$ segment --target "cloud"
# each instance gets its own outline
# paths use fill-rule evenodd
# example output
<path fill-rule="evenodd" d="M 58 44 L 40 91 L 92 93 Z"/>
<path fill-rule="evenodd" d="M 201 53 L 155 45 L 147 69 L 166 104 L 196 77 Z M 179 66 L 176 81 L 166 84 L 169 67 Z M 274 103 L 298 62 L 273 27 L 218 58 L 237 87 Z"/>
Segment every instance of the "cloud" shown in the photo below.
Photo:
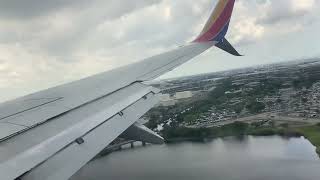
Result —
<path fill-rule="evenodd" d="M 202 29 L 217 0 L 121 0 L 80 0 L 76 1 L 66 0 L 0 0 L 0 98 L 6 99 L 33 91 L 80 78 L 140 60 L 146 57 L 162 52 L 193 40 Z M 312 0 L 237 0 L 228 37 L 232 43 L 238 46 L 242 46 L 269 38 L 273 38 L 286 33 L 302 32 L 308 25 L 316 22 L 319 15 L 319 1 Z"/>
<path fill-rule="evenodd" d="M 27 2 L 10 1 L 0 2 L 0 20 L 0 62 L 0 87 L 2 94 L 0 98 L 6 99 L 27 93 L 91 75 L 105 70 L 112 69 L 117 63 L 113 61 L 112 56 L 106 57 L 96 51 L 87 51 L 86 48 L 81 46 L 87 38 L 93 36 L 95 32 L 95 28 L 107 21 L 112 21 L 154 4 L 161 2 L 160 0 L 143 0 L 129 1 L 124 4 L 115 0 L 105 1 L 72 1 L 78 3 L 75 4 L 63 1 L 43 1 L 32 0 Z M 118 30 L 113 28 L 113 32 L 108 35 L 110 36 Z M 26 14 L 30 11 L 38 11 L 34 13 Z M 20 90 L 13 90 L 18 86 Z M 24 8 L 22 13 L 20 8 Z"/>
<path fill-rule="evenodd" d="M 238 0 L 236 4 L 235 9 L 234 15 L 232 20 L 233 24 L 229 34 L 233 42 L 239 45 L 244 45 L 249 43 L 253 43 L 259 40 L 272 37 L 276 37 L 283 34 L 293 33 L 298 31 L 302 31 L 309 25 L 315 22 L 317 22 L 319 14 L 319 2 L 312 0 L 280 0 L 282 1 L 274 0 L 249 0 L 245 1 L 241 0 Z"/>
<path fill-rule="evenodd" d="M 93 0 L 89 1 L 85 0 L 79 0 L 75 1 L 71 0 L 27 0 L 29 1 L 13 0 L 8 1 L 6 0 L 0 0 L 0 18 L 19 19 L 24 19 L 37 18 L 41 16 L 45 16 L 59 12 L 64 10 L 71 11 L 76 11 L 80 13 L 84 11 L 93 10 L 102 10 L 102 7 L 105 11 L 104 13 L 107 18 L 115 18 L 120 16 L 126 13 L 134 10 L 154 3 L 159 0 L 143 0 L 129 1 L 125 2 L 125 5 L 115 0 L 102 1 L 100 0 Z"/>
<path fill-rule="evenodd" d="M 264 7 L 265 7 L 264 14 L 259 18 L 258 23 L 263 24 L 275 24 L 281 22 L 292 20 L 298 21 L 296 20 L 312 13 L 316 8 L 316 1 L 314 0 L 290 0 L 274 1 L 270 1 L 270 0 L 265 2 Z"/>
<path fill-rule="evenodd" d="M 66 0 L 54 0 L 50 1 L 36 0 L 30 0 L 26 1 L 14 0 L 6 1 L 8 0 L 1 0 L 0 3 L 1 4 L 0 9 L 0 14 L 1 18 L 23 19 L 36 17 L 38 16 L 42 16 L 52 12 L 53 11 L 57 11 L 63 8 L 70 7 L 81 4 L 85 3 L 85 0 L 74 1 Z"/>
<path fill-rule="evenodd" d="M 14 1 L 5 1 L 0 7 L 0 24 L 2 28 L 0 30 L 0 43 L 20 43 L 29 48 L 37 48 L 53 55 L 60 56 L 64 56 L 78 47 L 77 45 L 85 38 L 90 35 L 91 31 L 100 24 L 106 21 L 113 21 L 111 20 L 116 19 L 145 7 L 161 2 L 161 0 L 144 0 L 128 1 L 124 4 L 114 0 L 110 0 L 106 1 L 98 0 L 87 1 L 83 0 L 78 1 L 40 0 L 23 1 L 21 4 L 20 1 L 12 0 Z M 9 15 L 6 11 L 10 12 Z"/>

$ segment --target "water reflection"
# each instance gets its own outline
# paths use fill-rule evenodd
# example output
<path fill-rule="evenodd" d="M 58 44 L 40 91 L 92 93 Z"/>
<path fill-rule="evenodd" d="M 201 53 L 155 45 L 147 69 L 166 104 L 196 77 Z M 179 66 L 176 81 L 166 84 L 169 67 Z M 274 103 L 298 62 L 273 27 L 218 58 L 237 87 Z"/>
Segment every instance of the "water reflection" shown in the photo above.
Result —
<path fill-rule="evenodd" d="M 210 142 L 202 143 L 196 142 L 181 143 L 159 146 L 152 146 L 141 148 L 130 149 L 114 153 L 110 155 L 92 162 L 80 170 L 71 180 L 103 180 L 107 179 L 118 180 L 124 179 L 151 180 L 173 180 L 182 179 L 189 180 L 193 179 L 238 180 L 249 180 L 257 179 L 262 180 L 267 179 L 296 180 L 316 180 L 320 179 L 320 163 L 314 147 L 305 138 L 293 138 L 287 139 L 276 137 L 259 137 L 231 138 L 217 139 Z"/>

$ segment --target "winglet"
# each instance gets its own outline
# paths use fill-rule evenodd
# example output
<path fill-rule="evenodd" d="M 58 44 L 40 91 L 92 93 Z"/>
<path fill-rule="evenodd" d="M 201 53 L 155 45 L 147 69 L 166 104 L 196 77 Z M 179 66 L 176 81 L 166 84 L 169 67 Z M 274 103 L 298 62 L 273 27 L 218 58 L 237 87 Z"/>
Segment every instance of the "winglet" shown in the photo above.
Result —
<path fill-rule="evenodd" d="M 228 39 L 223 38 L 222 41 L 218 42 L 215 46 L 235 56 L 244 56 L 240 54 L 239 54 L 235 48 L 226 40 Z"/>
<path fill-rule="evenodd" d="M 228 30 L 235 2 L 235 0 L 219 0 L 216 7 L 215 8 L 205 26 L 200 34 L 193 42 L 206 42 L 213 41 L 217 42 L 216 46 L 221 49 L 233 55 L 240 56 L 241 56 L 232 46 L 225 38 L 225 36 Z"/>

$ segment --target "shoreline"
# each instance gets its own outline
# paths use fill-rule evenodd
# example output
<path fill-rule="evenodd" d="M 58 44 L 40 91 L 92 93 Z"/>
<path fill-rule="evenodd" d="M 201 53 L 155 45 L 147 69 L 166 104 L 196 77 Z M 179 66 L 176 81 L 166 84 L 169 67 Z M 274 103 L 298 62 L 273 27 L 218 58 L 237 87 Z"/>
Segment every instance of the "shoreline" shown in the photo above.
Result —
<path fill-rule="evenodd" d="M 191 141 L 196 142 L 205 142 L 209 140 L 217 139 L 218 138 L 234 137 L 257 136 L 255 137 L 263 136 L 267 137 L 268 136 L 279 136 L 284 138 L 303 137 L 307 139 L 312 145 L 316 147 L 316 152 L 320 158 L 320 125 L 319 124 L 315 125 L 307 125 L 299 127 L 279 127 L 257 128 L 250 128 L 242 129 L 242 132 L 237 131 L 231 131 L 227 128 L 219 129 L 219 131 L 228 131 L 224 133 L 214 132 L 215 135 L 208 135 L 211 133 L 204 134 L 191 132 L 190 134 L 197 134 L 193 136 L 186 135 L 184 138 L 183 136 L 169 137 L 165 138 L 165 143 L 169 144 L 171 143 L 175 143 Z M 206 129 L 200 128 L 195 130 L 198 131 L 217 131 L 217 129 L 209 129 L 211 128 Z"/>

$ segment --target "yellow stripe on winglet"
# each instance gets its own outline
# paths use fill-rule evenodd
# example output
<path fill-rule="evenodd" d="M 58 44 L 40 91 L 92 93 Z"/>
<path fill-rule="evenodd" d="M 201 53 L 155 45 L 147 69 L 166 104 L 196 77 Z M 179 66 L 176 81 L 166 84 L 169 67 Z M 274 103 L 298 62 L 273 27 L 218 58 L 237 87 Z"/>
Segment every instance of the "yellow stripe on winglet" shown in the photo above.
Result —
<path fill-rule="evenodd" d="M 226 6 L 229 0 L 219 0 L 219 1 L 211 15 L 206 24 L 200 35 L 200 36 L 208 31 L 213 25 L 221 14 Z"/>

